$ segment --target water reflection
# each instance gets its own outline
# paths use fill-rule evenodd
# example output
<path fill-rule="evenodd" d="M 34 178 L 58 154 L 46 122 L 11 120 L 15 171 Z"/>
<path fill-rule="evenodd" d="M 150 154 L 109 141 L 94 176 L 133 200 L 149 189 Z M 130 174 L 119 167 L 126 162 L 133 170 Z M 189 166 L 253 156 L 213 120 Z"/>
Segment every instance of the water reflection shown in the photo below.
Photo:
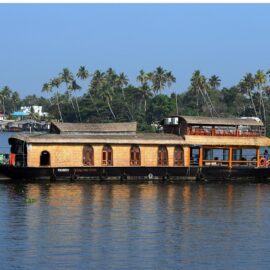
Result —
<path fill-rule="evenodd" d="M 212 184 L 155 185 L 151 184 L 145 185 L 94 185 L 87 183 L 66 183 L 40 184 L 36 183 L 20 184 L 2 184 L 0 184 L 0 262 L 4 262 L 4 269 L 64 269 L 68 268 L 93 269 L 211 269 L 262 269 L 270 264 L 267 254 L 269 249 L 268 245 L 270 213 L 269 209 L 270 197 L 270 186 L 261 184 L 256 185 Z M 36 199 L 34 203 L 27 202 L 27 198 Z"/>

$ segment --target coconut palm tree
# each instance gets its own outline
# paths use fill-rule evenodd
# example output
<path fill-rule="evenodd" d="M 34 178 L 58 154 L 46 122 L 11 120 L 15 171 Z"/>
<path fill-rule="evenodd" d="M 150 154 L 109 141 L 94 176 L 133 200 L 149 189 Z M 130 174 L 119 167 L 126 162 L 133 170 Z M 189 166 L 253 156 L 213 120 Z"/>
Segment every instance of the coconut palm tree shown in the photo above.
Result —
<path fill-rule="evenodd" d="M 131 121 L 133 118 L 133 114 L 131 113 L 129 104 L 127 102 L 124 89 L 128 84 L 129 81 L 127 75 L 126 76 L 123 72 L 118 75 L 117 76 L 115 80 L 116 80 L 116 87 L 119 88 L 120 88 L 124 102 L 126 108 L 128 113 L 128 117 Z"/>
<path fill-rule="evenodd" d="M 167 82 L 167 86 L 170 88 L 172 84 L 176 82 L 176 78 L 174 76 L 171 71 L 170 71 L 166 73 Z"/>
<path fill-rule="evenodd" d="M 140 83 L 140 87 L 138 89 L 139 97 L 144 103 L 144 112 L 146 112 L 147 108 L 147 99 L 151 97 L 152 95 L 151 89 L 148 84 L 148 83 L 150 80 L 150 78 L 149 73 L 146 73 L 142 70 L 140 70 L 139 74 L 137 77 L 137 81 L 141 82 Z"/>
<path fill-rule="evenodd" d="M 215 90 L 219 90 L 218 89 L 221 84 L 221 80 L 217 75 L 213 75 L 209 78 L 208 82 L 211 88 Z"/>
<path fill-rule="evenodd" d="M 76 75 L 78 79 L 81 79 L 79 80 L 84 81 L 88 79 L 90 75 L 88 70 L 87 70 L 85 66 L 80 66 Z M 78 103 L 77 96 L 75 96 L 76 100 L 77 108 L 80 119 L 81 119 L 81 115 L 80 110 Z M 78 88 L 74 91 L 82 89 L 81 88 L 81 86 L 80 88 Z"/>
<path fill-rule="evenodd" d="M 207 106 L 207 107 L 210 112 L 211 116 L 213 116 L 213 111 L 216 115 L 217 113 L 209 96 L 207 91 L 209 87 L 206 77 L 201 74 L 199 70 L 197 70 L 192 74 L 191 83 L 191 89 L 194 89 L 195 93 L 196 91 L 197 101 L 197 113 L 199 116 L 199 96 L 201 95 L 203 99 L 203 100 Z"/>
<path fill-rule="evenodd" d="M 253 97 L 253 95 L 252 91 L 254 90 L 255 84 L 255 79 L 251 73 L 247 73 L 240 82 L 240 85 L 239 83 L 240 88 L 243 93 L 248 95 L 250 99 L 252 107 L 253 107 L 254 112 L 255 116 L 257 116 L 257 112 Z"/>
<path fill-rule="evenodd" d="M 2 102 L 3 113 L 5 117 L 6 112 L 6 108 L 5 103 L 6 100 L 10 100 L 12 92 L 12 91 L 8 86 L 4 86 L 0 93 L 0 97 Z"/>
<path fill-rule="evenodd" d="M 49 93 L 53 92 L 52 91 L 52 85 L 49 83 L 44 83 L 42 87 L 42 92 Z M 50 96 L 49 101 L 51 106 L 52 105 L 52 101 Z"/>
<path fill-rule="evenodd" d="M 256 85 L 260 95 L 260 105 L 259 110 L 261 117 L 263 117 L 264 124 L 266 125 L 266 116 L 264 103 L 263 90 L 264 85 L 265 87 L 266 81 L 266 75 L 262 70 L 258 70 L 255 75 L 255 85 Z"/>
<path fill-rule="evenodd" d="M 172 73 L 167 71 L 161 67 L 159 65 L 153 72 L 148 74 L 149 78 L 150 77 L 152 84 L 152 88 L 155 94 L 159 93 L 164 90 L 166 86 L 170 87 L 172 83 L 174 83 L 176 80 Z"/>
<path fill-rule="evenodd" d="M 70 83 L 69 88 L 69 90 L 75 93 L 77 91 L 81 89 L 81 86 L 76 83 L 76 80 L 74 80 Z M 76 104 L 79 117 L 79 121 L 82 122 L 81 117 L 80 110 L 77 97 L 74 93 L 75 99 Z"/>
<path fill-rule="evenodd" d="M 16 91 L 14 91 L 11 96 L 11 98 L 13 106 L 13 110 L 15 111 L 19 105 L 20 103 L 20 97 L 18 92 Z"/>
<path fill-rule="evenodd" d="M 100 114 L 99 111 L 99 110 L 93 97 L 93 95 L 96 95 L 97 97 L 97 88 L 102 80 L 103 80 L 104 73 L 99 70 L 96 70 L 92 76 L 92 80 L 91 80 L 89 85 L 88 88 L 88 93 L 92 103 L 93 103 L 94 106 L 97 113 Z"/>
<path fill-rule="evenodd" d="M 89 71 L 84 67 L 86 66 L 80 66 L 80 67 L 76 75 L 79 79 L 83 80 L 87 80 L 85 79 L 89 78 Z"/>
<path fill-rule="evenodd" d="M 59 100 L 59 88 L 61 84 L 61 78 L 57 77 L 53 79 L 51 79 L 50 84 L 53 90 L 53 88 L 56 88 L 56 98 L 58 110 L 60 121 L 63 122 L 62 114 L 61 112 Z"/>
<path fill-rule="evenodd" d="M 115 82 L 116 75 L 112 69 L 108 69 L 105 73 L 98 70 L 94 72 L 89 88 L 89 93 L 93 93 L 94 95 L 103 99 L 107 104 L 111 114 L 112 115 L 114 119 L 116 119 L 115 112 L 114 114 L 111 104 L 111 100 L 112 102 L 114 92 Z"/>
<path fill-rule="evenodd" d="M 125 87 L 127 86 L 129 81 L 127 76 L 123 73 L 121 73 L 117 76 L 116 80 L 117 86 L 121 89 L 123 98 L 125 100 L 124 86 Z"/>
<path fill-rule="evenodd" d="M 74 105 L 72 94 L 72 91 L 71 91 L 69 86 L 72 81 L 73 81 L 74 77 L 73 75 L 68 68 L 63 68 L 62 72 L 59 75 L 60 78 L 62 83 L 65 83 L 68 95 L 68 98 L 71 103 L 73 109 L 77 118 L 76 109 Z"/>

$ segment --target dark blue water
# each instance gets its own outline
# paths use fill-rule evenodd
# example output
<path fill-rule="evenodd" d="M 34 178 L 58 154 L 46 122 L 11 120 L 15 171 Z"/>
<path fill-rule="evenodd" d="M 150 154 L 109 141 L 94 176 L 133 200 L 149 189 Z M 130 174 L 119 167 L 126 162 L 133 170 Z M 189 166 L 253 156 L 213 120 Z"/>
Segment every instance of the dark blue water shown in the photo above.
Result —
<path fill-rule="evenodd" d="M 166 184 L 124 185 L 112 184 L 96 185 L 88 183 L 35 183 L 19 184 L 1 182 L 0 187 L 0 269 L 194 269 L 270 269 L 270 185 L 258 184 L 235 185 L 231 184 Z"/>

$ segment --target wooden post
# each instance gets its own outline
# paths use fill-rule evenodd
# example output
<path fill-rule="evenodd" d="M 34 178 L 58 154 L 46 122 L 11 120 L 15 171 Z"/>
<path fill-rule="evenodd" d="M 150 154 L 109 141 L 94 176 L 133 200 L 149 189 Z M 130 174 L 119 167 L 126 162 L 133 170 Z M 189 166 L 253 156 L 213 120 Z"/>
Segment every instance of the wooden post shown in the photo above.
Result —
<path fill-rule="evenodd" d="M 232 147 L 229 147 L 229 168 L 232 168 Z"/>
<path fill-rule="evenodd" d="M 199 166 L 202 167 L 203 165 L 203 147 L 201 147 L 200 150 L 199 154 L 200 152 L 199 156 L 200 154 L 199 161 Z"/>
<path fill-rule="evenodd" d="M 212 126 L 211 135 L 214 136 L 215 134 L 215 128 L 216 127 Z"/>
<path fill-rule="evenodd" d="M 187 147 L 183 147 L 184 153 L 184 166 L 189 167 L 190 165 L 190 147 L 186 146 Z"/>
<path fill-rule="evenodd" d="M 260 167 L 260 147 L 258 147 L 256 151 L 257 165 L 257 167 Z"/>

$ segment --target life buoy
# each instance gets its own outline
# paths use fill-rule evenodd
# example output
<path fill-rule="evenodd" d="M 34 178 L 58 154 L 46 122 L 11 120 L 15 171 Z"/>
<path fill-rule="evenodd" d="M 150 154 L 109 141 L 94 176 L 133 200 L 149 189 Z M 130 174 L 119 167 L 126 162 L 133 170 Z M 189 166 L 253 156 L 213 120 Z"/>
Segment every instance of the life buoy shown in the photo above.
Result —
<path fill-rule="evenodd" d="M 267 160 L 266 162 L 266 160 L 263 156 L 260 160 L 260 167 L 266 167 L 266 166 L 268 162 Z"/>
<path fill-rule="evenodd" d="M 151 173 L 148 174 L 148 179 L 151 179 L 149 180 L 153 179 L 154 175 Z"/>

